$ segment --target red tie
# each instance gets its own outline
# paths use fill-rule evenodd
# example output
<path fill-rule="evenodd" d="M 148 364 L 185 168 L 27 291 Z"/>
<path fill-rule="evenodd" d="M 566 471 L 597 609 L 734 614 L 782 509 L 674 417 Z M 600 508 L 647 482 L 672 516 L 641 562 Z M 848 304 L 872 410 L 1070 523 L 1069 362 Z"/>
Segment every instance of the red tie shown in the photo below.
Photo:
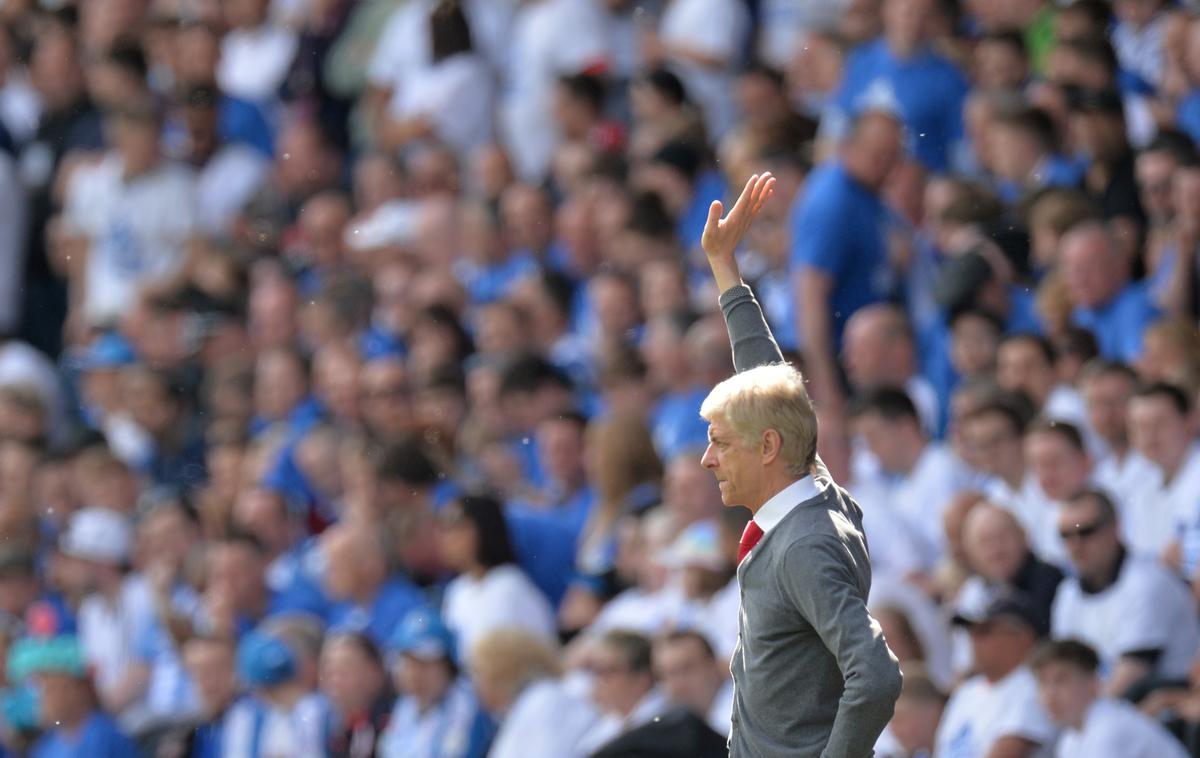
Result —
<path fill-rule="evenodd" d="M 738 558 L 739 565 L 760 540 L 764 533 L 754 520 L 750 520 L 747 524 L 739 543 Z"/>

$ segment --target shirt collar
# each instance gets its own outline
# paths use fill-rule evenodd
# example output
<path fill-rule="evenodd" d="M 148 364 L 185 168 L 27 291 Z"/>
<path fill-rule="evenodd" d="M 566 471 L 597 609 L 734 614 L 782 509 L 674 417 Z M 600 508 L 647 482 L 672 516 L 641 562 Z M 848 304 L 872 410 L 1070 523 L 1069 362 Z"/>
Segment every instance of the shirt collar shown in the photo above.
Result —
<path fill-rule="evenodd" d="M 764 533 L 769 532 L 783 520 L 796 506 L 821 494 L 824 488 L 824 482 L 819 482 L 811 474 L 794 482 L 769 499 L 752 518 Z"/>

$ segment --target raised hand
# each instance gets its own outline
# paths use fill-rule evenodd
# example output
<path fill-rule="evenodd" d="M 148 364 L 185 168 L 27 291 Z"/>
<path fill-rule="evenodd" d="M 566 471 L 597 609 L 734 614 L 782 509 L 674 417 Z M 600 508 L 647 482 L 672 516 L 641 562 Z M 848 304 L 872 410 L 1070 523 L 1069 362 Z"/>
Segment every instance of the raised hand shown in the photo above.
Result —
<path fill-rule="evenodd" d="M 748 180 L 740 196 L 728 214 L 723 219 L 724 207 L 720 200 L 716 200 L 711 204 L 701 243 L 717 283 L 718 289 L 722 292 L 741 283 L 735 252 L 742 238 L 765 203 L 773 193 L 775 178 L 768 172 L 754 175 Z"/>

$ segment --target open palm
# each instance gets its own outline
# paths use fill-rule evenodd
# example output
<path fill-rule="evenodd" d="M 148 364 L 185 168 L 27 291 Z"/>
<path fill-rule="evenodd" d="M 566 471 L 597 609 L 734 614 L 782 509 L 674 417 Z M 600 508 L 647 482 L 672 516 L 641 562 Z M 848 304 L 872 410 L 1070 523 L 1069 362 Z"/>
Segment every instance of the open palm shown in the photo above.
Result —
<path fill-rule="evenodd" d="M 760 175 L 756 174 L 749 179 L 739 197 L 727 216 L 723 218 L 724 206 L 720 200 L 715 200 L 711 205 L 701 241 L 702 246 L 710 262 L 723 261 L 732 258 L 740 241 L 765 203 L 773 193 L 775 178 L 767 172 Z"/>

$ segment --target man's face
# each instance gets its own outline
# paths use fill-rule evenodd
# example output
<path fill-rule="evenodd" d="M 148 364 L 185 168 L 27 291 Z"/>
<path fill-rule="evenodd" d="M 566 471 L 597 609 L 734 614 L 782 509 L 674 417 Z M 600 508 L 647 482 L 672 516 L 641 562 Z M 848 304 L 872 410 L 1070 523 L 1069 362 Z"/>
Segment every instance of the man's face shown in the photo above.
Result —
<path fill-rule="evenodd" d="M 1097 434 L 1106 441 L 1124 446 L 1128 436 L 1127 421 L 1127 412 L 1134 389 L 1133 383 L 1128 377 L 1114 373 L 1108 373 L 1089 378 L 1083 382 L 1083 393 L 1089 422 Z"/>
<path fill-rule="evenodd" d="M 1005 417 L 998 413 L 988 413 L 969 419 L 963 426 L 964 444 L 969 451 L 971 463 L 986 473 L 1001 476 L 1022 466 L 1022 450 L 1020 437 Z"/>
<path fill-rule="evenodd" d="M 1043 402 L 1053 388 L 1055 377 L 1053 366 L 1035 343 L 1025 339 L 1008 341 L 1000 346 L 997 356 L 997 380 L 1004 389 L 1024 391 L 1035 403 Z"/>
<path fill-rule="evenodd" d="M 369 707 L 383 685 L 380 671 L 355 644 L 343 641 L 334 641 L 333 644 L 326 644 L 320 655 L 319 670 L 321 690 L 330 700 L 339 713 L 347 717 L 361 713 Z"/>
<path fill-rule="evenodd" d="M 400 692 L 410 695 L 419 703 L 426 704 L 436 703 L 445 695 L 453 681 L 447 663 L 440 658 L 432 660 L 406 654 L 401 656 L 394 669 L 394 683 Z"/>
<path fill-rule="evenodd" d="M 897 433 L 904 421 L 888 421 L 880 413 L 871 412 L 860 415 L 853 420 L 854 433 L 863 440 L 868 448 L 879 460 L 885 471 L 892 473 L 904 473 L 904 463 L 909 451 L 904 449 L 906 438 L 901 438 Z"/>
<path fill-rule="evenodd" d="M 757 479 L 762 469 L 761 457 L 758 450 L 750 448 L 741 436 L 735 434 L 723 417 L 714 416 L 709 425 L 709 444 L 701 460 L 702 465 L 714 474 L 717 480 L 723 503 L 728 506 L 758 504 L 754 501 L 757 494 Z"/>
<path fill-rule="evenodd" d="M 79 702 L 83 696 L 81 690 L 86 685 L 78 679 L 63 673 L 42 672 L 34 675 L 40 695 L 39 710 L 39 720 L 43 727 L 50 729 L 61 722 L 70 720 L 77 716 Z"/>
<path fill-rule="evenodd" d="M 591 668 L 594 675 L 593 699 L 600 711 L 625 717 L 649 690 L 651 685 L 646 675 L 632 672 L 620 652 L 607 645 L 602 644 L 592 653 Z"/>
<path fill-rule="evenodd" d="M 1076 726 L 1081 724 L 1089 707 L 1099 693 L 1099 684 L 1095 675 L 1082 671 L 1077 667 L 1063 662 L 1055 661 L 1043 665 L 1037 673 L 1040 698 L 1047 712 L 1056 723 L 1066 726 Z"/>
<path fill-rule="evenodd" d="M 1069 558 L 1077 573 L 1083 577 L 1094 577 L 1109 570 L 1119 549 L 1120 544 L 1115 521 L 1104 518 L 1099 508 L 1088 497 L 1064 505 L 1059 512 L 1058 529 Z"/>
<path fill-rule="evenodd" d="M 1136 175 L 1142 204 L 1150 218 L 1154 221 L 1163 222 L 1172 215 L 1172 178 L 1177 164 L 1168 152 L 1162 151 L 1152 151 L 1140 154 L 1136 160 Z"/>
<path fill-rule="evenodd" d="M 1156 395 L 1145 397 L 1135 397 L 1129 403 L 1129 430 L 1132 445 L 1153 463 L 1161 467 L 1174 466 L 1183 457 L 1192 440 L 1190 425 L 1186 416 L 1182 415 L 1168 398 Z"/>
<path fill-rule="evenodd" d="M 199 695 L 205 709 L 212 714 L 216 714 L 233 699 L 238 687 L 233 651 L 230 647 L 222 643 L 207 640 L 196 640 L 188 643 L 184 650 L 184 662 L 188 672 L 196 684 Z"/>
<path fill-rule="evenodd" d="M 987 505 L 973 511 L 967 518 L 963 533 L 963 546 L 968 563 L 972 569 L 986 579 L 996 582 L 1007 583 L 1018 573 L 1028 554 L 1027 543 L 1020 529 L 1006 514 Z"/>
<path fill-rule="evenodd" d="M 896 702 L 893 718 L 888 727 L 903 747 L 911 753 L 932 747 L 944 707 L 942 704 L 910 697 L 901 696 Z"/>
<path fill-rule="evenodd" d="M 1062 501 L 1081 491 L 1086 484 L 1089 472 L 1087 457 L 1084 452 L 1076 449 L 1060 434 L 1051 432 L 1036 432 L 1025 438 L 1024 446 L 1027 465 L 1031 468 L 1043 491 L 1053 500 Z"/>
<path fill-rule="evenodd" d="M 1107 242 L 1103 234 L 1095 231 L 1074 235 L 1069 233 L 1063 241 L 1060 253 L 1064 284 L 1073 302 L 1084 307 L 1096 307 L 1105 303 L 1115 293 L 1114 276 L 1108 269 L 1115 264 L 1105 249 Z"/>
<path fill-rule="evenodd" d="M 567 419 L 552 419 L 542 423 L 537 434 L 538 449 L 545 469 L 551 479 L 565 484 L 574 485 L 582 479 L 584 453 L 584 432 L 575 421 Z"/>
<path fill-rule="evenodd" d="M 688 638 L 660 643 L 654 651 L 653 664 L 658 681 L 669 698 L 675 703 L 685 706 L 698 713 L 707 713 L 724 679 L 715 661 L 706 652 L 697 641 Z"/>

